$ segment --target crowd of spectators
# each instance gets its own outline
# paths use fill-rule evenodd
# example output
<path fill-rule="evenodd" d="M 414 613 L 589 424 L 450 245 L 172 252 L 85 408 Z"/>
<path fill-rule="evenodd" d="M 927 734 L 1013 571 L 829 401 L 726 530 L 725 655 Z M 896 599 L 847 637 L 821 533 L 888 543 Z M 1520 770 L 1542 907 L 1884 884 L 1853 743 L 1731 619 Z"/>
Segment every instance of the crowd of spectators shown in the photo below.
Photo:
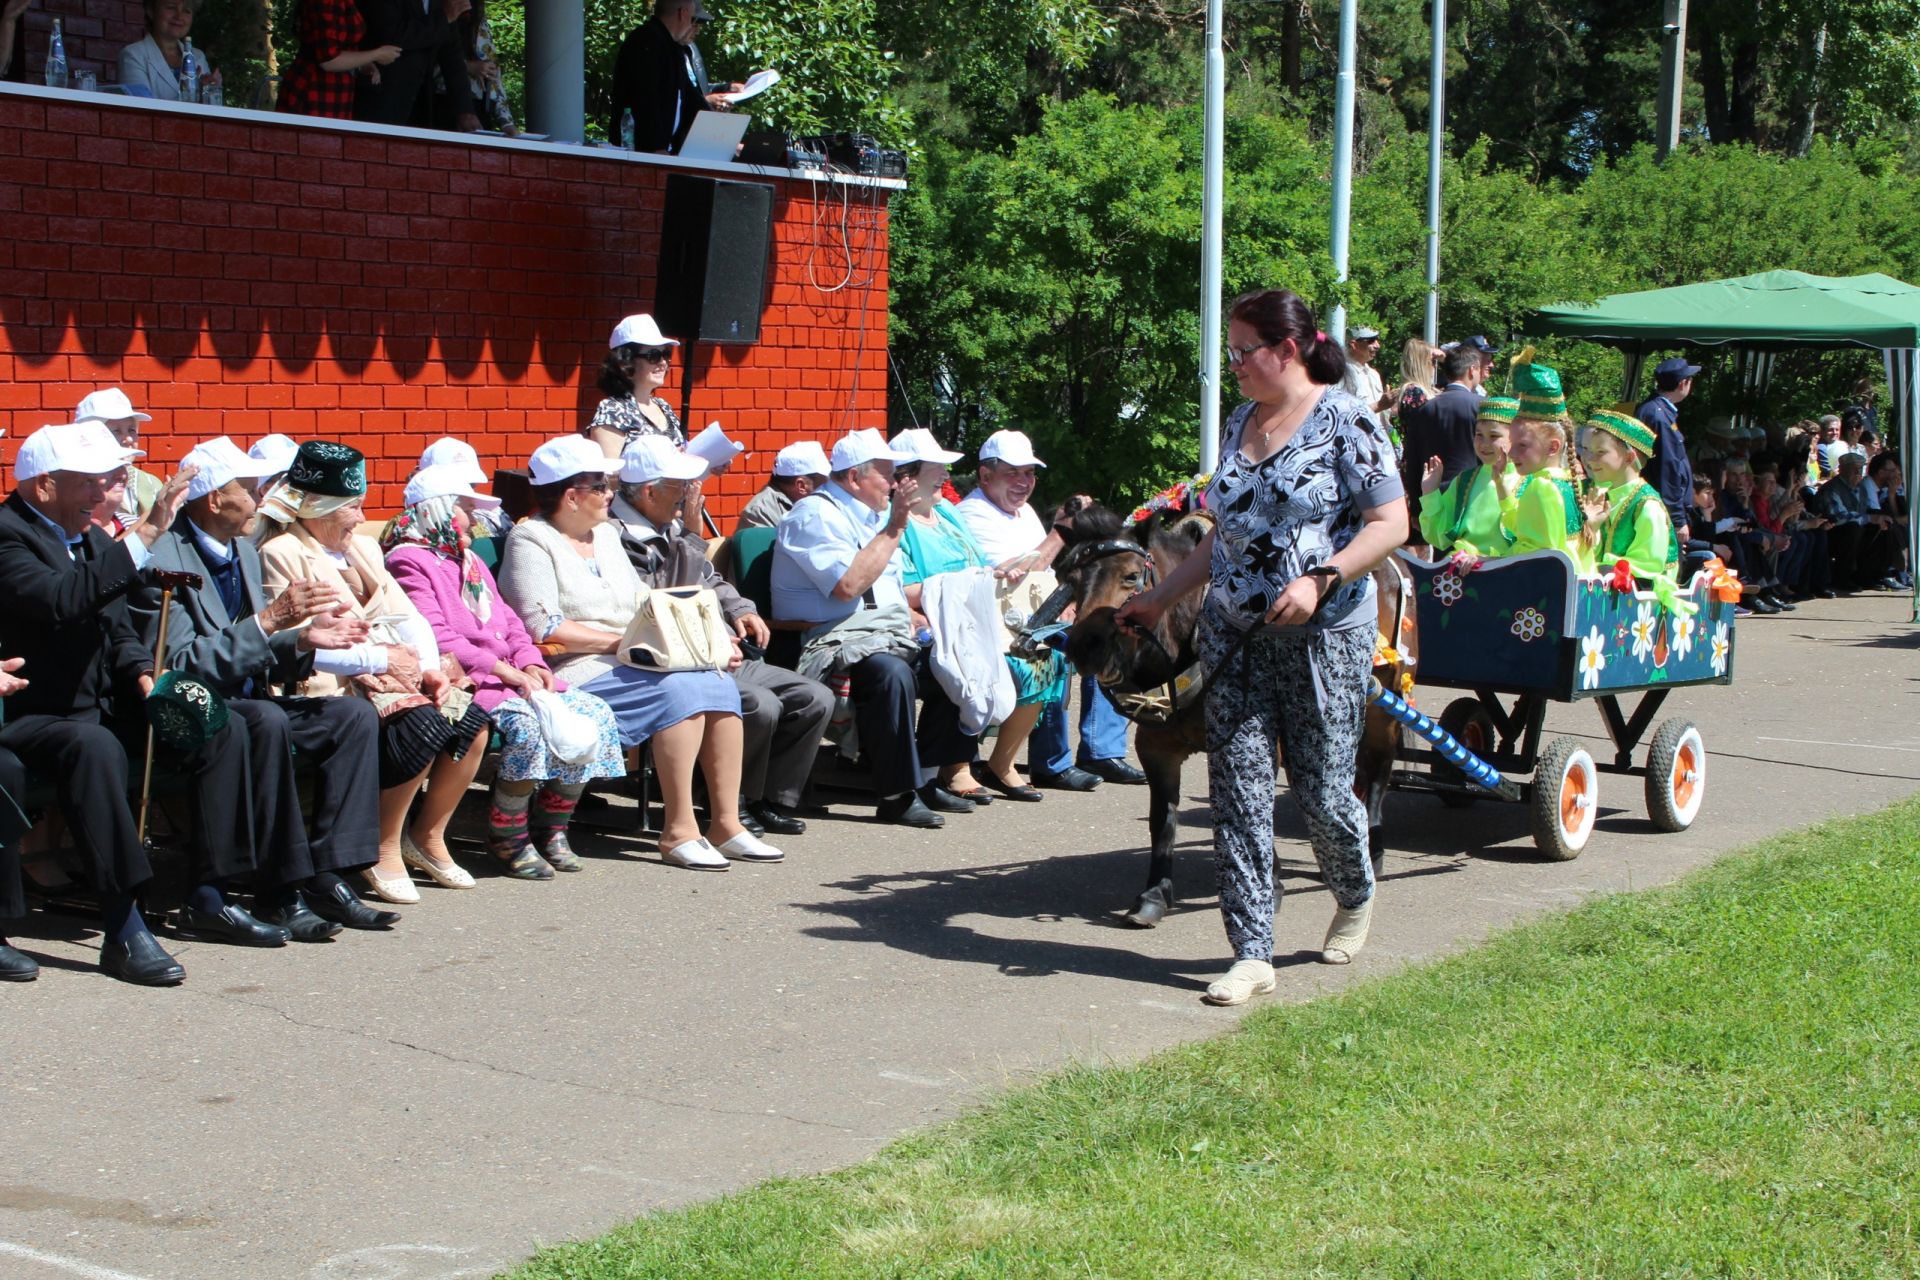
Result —
<path fill-rule="evenodd" d="M 1029 504 L 1042 463 L 1019 432 L 999 432 L 980 449 L 978 488 L 962 498 L 946 482 L 960 456 L 920 429 L 886 439 L 872 428 L 783 448 L 739 529 L 773 528 L 760 600 L 720 572 L 697 522 L 709 462 L 649 407 L 673 348 L 639 315 L 615 328 L 604 384 L 621 417 L 602 407 L 578 433 L 546 441 L 525 461 L 526 508 L 508 521 L 473 448 L 451 437 L 428 444 L 391 521 L 368 520 L 365 458 L 342 442 L 269 435 L 246 450 L 224 437 L 197 443 L 167 478 L 139 468 L 142 412 L 116 387 L 87 395 L 72 423 L 42 427 L 21 443 L 0 525 L 0 921 L 24 914 L 26 886 L 81 873 L 101 912 L 103 971 L 129 982 L 167 986 L 185 977 L 142 908 L 152 878 L 144 765 L 155 764 L 170 841 L 186 853 L 184 890 L 164 919 L 170 936 L 268 948 L 395 926 L 426 883 L 462 891 L 477 884 L 446 839 L 449 823 L 490 759 L 485 846 L 502 877 L 543 882 L 584 868 L 569 839 L 570 822 L 590 783 L 631 774 L 643 748 L 662 803 L 659 856 L 674 867 L 723 872 L 736 862 L 777 863 L 819 808 L 809 786 L 823 747 L 861 763 L 879 820 L 927 830 L 989 803 L 1144 778 L 1126 759 L 1126 724 L 1097 691 L 1084 691 L 1080 753 L 1070 750 L 1065 662 L 1011 656 L 1005 600 L 1040 581 L 1063 539 Z M 709 625 L 708 646 L 686 661 L 650 644 L 646 617 Z M 0 979 L 34 978 L 36 962 L 0 941 Z M 789 667 L 767 660 L 777 628 L 799 642 Z"/>

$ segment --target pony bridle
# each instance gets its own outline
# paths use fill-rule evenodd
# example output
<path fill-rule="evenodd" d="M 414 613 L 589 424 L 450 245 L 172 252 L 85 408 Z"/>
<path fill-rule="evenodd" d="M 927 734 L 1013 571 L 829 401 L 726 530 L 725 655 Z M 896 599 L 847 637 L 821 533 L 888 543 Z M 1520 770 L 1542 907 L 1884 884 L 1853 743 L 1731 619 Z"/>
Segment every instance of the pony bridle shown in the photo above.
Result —
<path fill-rule="evenodd" d="M 1146 584 L 1149 588 L 1157 582 L 1157 569 L 1149 553 L 1137 543 L 1124 539 L 1108 539 L 1103 541 L 1078 544 L 1067 551 L 1056 566 L 1059 583 L 1054 590 L 1028 618 L 1011 645 L 1012 655 L 1030 660 L 1040 660 L 1048 650 L 1046 645 L 1034 638 L 1034 633 L 1055 624 L 1074 597 L 1076 588 L 1070 576 L 1089 563 L 1121 554 L 1134 554 L 1142 557 Z"/>

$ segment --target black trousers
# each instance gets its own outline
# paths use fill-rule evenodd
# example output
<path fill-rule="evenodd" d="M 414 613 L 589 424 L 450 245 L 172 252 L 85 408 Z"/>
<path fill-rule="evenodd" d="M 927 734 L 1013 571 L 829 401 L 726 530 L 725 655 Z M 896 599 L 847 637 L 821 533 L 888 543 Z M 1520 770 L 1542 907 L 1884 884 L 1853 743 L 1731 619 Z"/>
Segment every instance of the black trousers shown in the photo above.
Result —
<path fill-rule="evenodd" d="M 29 769 L 53 782 L 78 849 L 90 860 L 96 885 L 103 894 L 134 892 L 152 876 L 152 870 L 139 840 L 129 789 L 144 759 L 144 727 L 128 723 L 117 730 L 102 724 L 46 715 L 28 715 L 0 725 L 0 745 Z M 232 721 L 199 750 L 186 755 L 161 751 L 160 763 L 184 769 L 192 775 L 193 817 L 191 834 L 192 872 L 195 881 L 227 881 L 249 876 L 253 870 L 252 813 L 247 740 Z"/>
<path fill-rule="evenodd" d="M 12 919 L 26 914 L 21 862 L 20 839 L 24 832 L 17 830 L 18 823 L 12 819 L 12 810 L 8 809 L 0 819 L 4 831 L 0 836 L 0 890 L 0 921 Z M 6 797 L 0 797 L 0 805 L 15 803 L 24 793 L 26 782 L 26 768 L 13 752 L 0 748 L 0 791 L 4 791 Z"/>
<path fill-rule="evenodd" d="M 849 670 L 850 693 L 861 750 L 867 762 L 876 793 L 883 798 L 915 789 L 932 779 L 932 771 L 939 766 L 972 761 L 977 739 L 960 731 L 959 711 L 934 680 L 924 648 L 909 661 L 884 653 L 861 660 Z"/>
<path fill-rule="evenodd" d="M 1834 584 L 1841 587 L 1871 586 L 1891 571 L 1892 540 L 1887 531 L 1870 524 L 1835 524 L 1829 532 Z"/>
<path fill-rule="evenodd" d="M 743 726 L 742 793 L 750 801 L 765 801 L 791 808 L 798 805 L 816 759 L 823 734 L 833 712 L 834 696 L 824 684 L 759 660 L 747 660 L 733 673 L 739 688 Z"/>
<path fill-rule="evenodd" d="M 379 833 L 378 716 L 370 702 L 355 697 L 234 699 L 227 704 L 233 717 L 245 727 L 252 777 L 254 847 L 259 851 L 260 879 L 266 887 L 294 884 L 320 872 L 341 872 L 370 865 L 377 859 Z M 302 763 L 314 767 L 315 787 L 312 822 L 303 819 L 295 773 L 296 750 Z"/>

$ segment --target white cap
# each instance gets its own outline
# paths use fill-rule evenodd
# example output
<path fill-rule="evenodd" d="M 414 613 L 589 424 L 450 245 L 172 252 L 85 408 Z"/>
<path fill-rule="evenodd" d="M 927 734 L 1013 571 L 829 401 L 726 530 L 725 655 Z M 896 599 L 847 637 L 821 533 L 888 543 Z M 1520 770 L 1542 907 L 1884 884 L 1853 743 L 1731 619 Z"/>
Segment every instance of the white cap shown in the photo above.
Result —
<path fill-rule="evenodd" d="M 469 499 L 482 509 L 492 509 L 502 505 L 499 498 L 475 492 L 463 468 L 457 464 L 442 464 L 424 467 L 409 480 L 404 490 L 404 502 L 409 507 L 435 498 L 448 497 Z"/>
<path fill-rule="evenodd" d="M 831 472 L 845 471 L 869 461 L 886 460 L 897 463 L 913 460 L 913 455 L 895 451 L 889 447 L 878 429 L 868 428 L 849 432 L 834 444 L 831 455 Z"/>
<path fill-rule="evenodd" d="M 1034 466 L 1045 467 L 1045 463 L 1035 456 L 1030 440 L 1024 433 L 1012 430 L 1003 430 L 993 433 L 981 447 L 979 457 L 982 462 L 991 459 L 1012 466 Z"/>
<path fill-rule="evenodd" d="M 627 444 L 620 460 L 620 478 L 623 484 L 639 485 L 651 483 L 661 479 L 696 480 L 708 473 L 708 464 L 701 456 L 680 450 L 666 437 L 649 434 L 640 436 Z"/>
<path fill-rule="evenodd" d="M 197 445 L 186 454 L 181 463 L 182 468 L 191 465 L 199 469 L 189 481 L 184 500 L 190 502 L 222 488 L 236 479 L 256 479 L 276 473 L 271 464 L 242 451 L 229 437 L 223 436 Z"/>
<path fill-rule="evenodd" d="M 270 464 L 271 469 L 265 474 L 272 475 L 284 472 L 290 468 L 299 448 L 298 442 L 285 434 L 268 434 L 253 445 L 248 451 L 249 456 L 259 461 Z"/>
<path fill-rule="evenodd" d="M 645 347 L 670 347 L 679 345 L 678 341 L 663 335 L 651 314 L 640 313 L 625 317 L 614 328 L 609 340 L 609 349 L 616 349 L 629 344 Z"/>
<path fill-rule="evenodd" d="M 43 475 L 64 471 L 86 475 L 105 475 L 127 465 L 139 452 L 121 447 L 108 429 L 97 420 L 85 423 L 48 425 L 30 434 L 22 443 L 14 465 L 16 486 Z"/>
<path fill-rule="evenodd" d="M 546 485 L 584 474 L 610 475 L 620 471 L 620 460 L 606 457 L 598 445 L 582 436 L 573 435 L 551 439 L 534 450 L 529 464 L 529 478 L 533 485 Z"/>
<path fill-rule="evenodd" d="M 130 418 L 140 421 L 151 421 L 151 415 L 136 411 L 126 393 L 117 387 L 96 390 L 86 396 L 78 405 L 75 412 L 75 423 L 93 420 L 107 422 Z"/>
<path fill-rule="evenodd" d="M 829 474 L 830 468 L 825 451 L 819 443 L 809 440 L 795 443 L 782 448 L 777 454 L 772 470 L 773 475 L 779 477 L 792 477 L 816 475 L 823 476 Z"/>
<path fill-rule="evenodd" d="M 914 428 L 901 431 L 889 441 L 891 448 L 898 453 L 904 453 L 919 461 L 932 461 L 948 466 L 964 457 L 963 452 L 943 450 L 931 431 L 925 428 Z"/>
<path fill-rule="evenodd" d="M 428 445 L 420 457 L 419 468 L 424 469 L 442 466 L 453 466 L 459 469 L 469 485 L 490 484 L 490 478 L 480 463 L 477 451 L 465 441 L 450 437 L 443 437 Z"/>
<path fill-rule="evenodd" d="M 723 468 L 745 451 L 745 446 L 731 440 L 717 422 L 710 424 L 687 444 L 686 452 L 703 460 L 710 468 Z"/>

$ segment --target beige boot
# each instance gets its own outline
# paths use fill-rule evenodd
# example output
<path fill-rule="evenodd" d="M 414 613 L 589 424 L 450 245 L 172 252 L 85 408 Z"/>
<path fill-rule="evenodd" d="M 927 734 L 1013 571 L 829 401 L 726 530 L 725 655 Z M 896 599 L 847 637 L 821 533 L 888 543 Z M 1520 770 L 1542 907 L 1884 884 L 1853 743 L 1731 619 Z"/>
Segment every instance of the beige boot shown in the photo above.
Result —
<path fill-rule="evenodd" d="M 1275 989 L 1274 970 L 1270 962 L 1243 958 L 1235 962 L 1225 975 L 1208 986 L 1203 998 L 1207 1003 L 1222 1006 L 1233 1006 L 1245 1003 L 1252 995 L 1272 993 Z"/>
<path fill-rule="evenodd" d="M 1356 908 L 1337 908 L 1324 942 L 1321 957 L 1323 963 L 1334 965 L 1346 965 L 1363 948 L 1368 936 L 1373 899 L 1371 897 Z"/>

